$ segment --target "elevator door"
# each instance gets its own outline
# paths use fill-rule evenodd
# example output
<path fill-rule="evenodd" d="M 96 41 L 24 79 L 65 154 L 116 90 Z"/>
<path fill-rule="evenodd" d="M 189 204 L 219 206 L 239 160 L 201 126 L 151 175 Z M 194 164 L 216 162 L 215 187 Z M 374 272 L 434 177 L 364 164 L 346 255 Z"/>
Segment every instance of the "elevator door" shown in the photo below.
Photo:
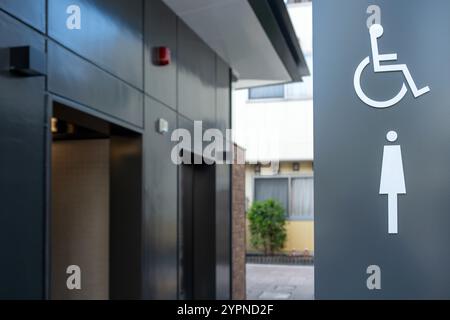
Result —
<path fill-rule="evenodd" d="M 50 298 L 60 300 L 141 299 L 142 271 L 141 229 L 142 225 L 142 140 L 140 134 L 112 124 L 70 107 L 54 102 L 53 107 L 52 131 L 51 184 L 51 197 L 52 203 L 49 246 L 50 278 L 51 285 Z"/>
<path fill-rule="evenodd" d="M 215 205 L 215 166 L 203 164 L 201 165 L 183 165 L 181 172 L 181 191 L 180 242 L 180 280 L 181 284 L 180 297 L 184 299 L 204 300 L 205 299 L 215 299 L 216 283 L 215 260 L 216 252 L 215 248 L 216 244 Z"/>
<path fill-rule="evenodd" d="M 53 272 L 52 283 L 52 299 L 109 299 L 109 159 L 109 138 L 101 140 L 78 140 L 54 141 L 52 148 L 52 209 L 52 268 Z M 82 287 L 78 290 L 68 290 L 66 284 L 67 275 L 66 268 L 72 265 L 79 266 L 82 273 Z"/>

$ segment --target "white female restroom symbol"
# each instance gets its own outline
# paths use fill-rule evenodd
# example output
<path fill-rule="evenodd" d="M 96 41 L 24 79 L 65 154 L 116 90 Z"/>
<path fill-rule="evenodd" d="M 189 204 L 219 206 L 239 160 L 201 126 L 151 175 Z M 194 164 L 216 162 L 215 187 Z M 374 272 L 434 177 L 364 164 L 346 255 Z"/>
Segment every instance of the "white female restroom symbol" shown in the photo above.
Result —
<path fill-rule="evenodd" d="M 398 194 L 406 194 L 406 190 L 403 166 L 401 146 L 399 145 L 385 145 L 383 155 L 380 186 L 379 194 L 388 195 L 388 234 L 398 234 Z M 393 143 L 397 141 L 398 137 L 397 132 L 393 131 L 388 132 L 386 137 L 389 142 Z"/>

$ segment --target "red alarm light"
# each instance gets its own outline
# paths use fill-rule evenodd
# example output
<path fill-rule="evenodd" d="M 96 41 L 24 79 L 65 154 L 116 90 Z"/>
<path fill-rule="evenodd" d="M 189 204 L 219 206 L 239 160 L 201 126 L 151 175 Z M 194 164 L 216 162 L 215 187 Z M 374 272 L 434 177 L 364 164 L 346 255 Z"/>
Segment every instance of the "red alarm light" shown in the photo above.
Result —
<path fill-rule="evenodd" d="M 156 47 L 154 51 L 154 63 L 159 66 L 165 66 L 170 64 L 171 60 L 171 52 L 169 48 L 167 47 Z"/>

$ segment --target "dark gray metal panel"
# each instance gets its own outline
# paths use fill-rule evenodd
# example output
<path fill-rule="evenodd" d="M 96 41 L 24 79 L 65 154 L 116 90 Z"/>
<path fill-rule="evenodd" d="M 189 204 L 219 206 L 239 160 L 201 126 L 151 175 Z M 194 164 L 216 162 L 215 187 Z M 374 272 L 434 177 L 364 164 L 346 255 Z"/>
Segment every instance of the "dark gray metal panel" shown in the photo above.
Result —
<path fill-rule="evenodd" d="M 143 89 L 143 12 L 143 4 L 142 0 L 48 0 L 49 14 L 49 36 L 55 39 L 60 43 L 138 88 Z M 78 5 L 81 10 L 81 30 L 69 30 L 66 26 L 66 22 L 69 15 L 65 12 L 70 5 Z"/>
<path fill-rule="evenodd" d="M 216 165 L 216 260 L 216 297 L 223 300 L 231 298 L 231 178 L 230 165 L 219 165 Z M 217 57 L 216 72 L 216 126 L 226 138 L 226 130 L 231 128 L 231 101 L 230 89 L 231 83 L 229 66 L 221 59 Z"/>
<path fill-rule="evenodd" d="M 231 186 L 230 165 L 216 165 L 216 248 L 216 298 L 222 300 L 231 299 L 231 197 Z"/>
<path fill-rule="evenodd" d="M 177 109 L 177 42 L 176 38 L 177 34 L 177 16 L 160 0 L 150 0 L 145 3 L 145 10 L 146 14 L 145 25 L 145 91 L 150 95 L 174 109 Z M 171 51 L 171 55 L 172 59 L 170 65 L 164 66 L 158 66 L 154 64 L 154 55 L 155 47 L 168 47 Z"/>
<path fill-rule="evenodd" d="M 45 214 L 44 205 L 45 131 L 44 127 L 45 119 L 44 77 L 32 78 L 13 77 L 8 73 L 1 71 L 0 76 L 0 148 L 1 152 L 0 161 L 0 197 L 1 201 L 0 218 L 0 253 L 1 257 L 0 270 L 0 298 L 9 299 L 41 299 L 45 297 L 44 280 L 44 236 Z M 45 51 L 45 44 L 44 39 L 34 32 L 4 14 L 0 12 L 0 30 L 8 30 L 0 34 L 0 48 L 31 45 L 39 50 Z"/>
<path fill-rule="evenodd" d="M 225 136 L 225 130 L 231 128 L 231 96 L 230 91 L 231 89 L 230 68 L 224 61 L 218 57 L 217 59 L 216 72 L 216 127 L 222 131 Z"/>
<path fill-rule="evenodd" d="M 6 11 L 39 30 L 45 33 L 45 0 L 0 0 L 0 8 Z"/>
<path fill-rule="evenodd" d="M 178 262 L 179 300 L 193 300 L 193 295 L 194 284 L 193 269 L 194 250 L 193 243 L 193 201 L 194 179 L 194 166 L 190 165 L 181 165 L 179 168 L 179 207 L 178 222 L 179 226 L 178 231 Z"/>
<path fill-rule="evenodd" d="M 221 269 L 216 267 L 217 259 L 216 251 L 217 247 L 216 227 L 217 223 L 215 214 L 216 210 L 215 182 L 216 171 L 214 166 L 203 164 L 204 165 L 185 164 L 180 167 L 180 206 L 179 221 L 180 225 L 179 234 L 179 251 L 180 295 L 180 299 L 194 300 L 215 299 L 217 295 L 216 287 L 217 283 L 216 271 Z"/>
<path fill-rule="evenodd" d="M 143 94 L 137 90 L 112 76 L 56 44 L 49 41 L 48 48 L 48 79 L 49 91 L 107 114 L 140 127 L 143 127 Z"/>
<path fill-rule="evenodd" d="M 216 230 L 218 221 L 216 221 L 215 176 L 215 165 L 191 165 L 194 169 L 193 184 L 193 212 L 192 216 L 193 220 L 192 226 L 193 244 L 193 299 L 198 300 L 211 300 L 216 298 L 217 291 L 216 286 L 217 279 L 216 270 L 219 267 L 217 259 Z"/>
<path fill-rule="evenodd" d="M 214 52 L 188 27 L 183 22 L 179 21 L 178 26 L 178 76 L 179 102 L 178 111 L 185 116 L 193 120 L 204 120 L 204 127 L 215 127 L 215 68 L 216 58 Z"/>
<path fill-rule="evenodd" d="M 146 124 L 146 130 L 144 138 L 145 159 L 144 163 L 145 171 L 145 207 L 143 228 L 144 232 L 144 244 L 145 262 L 144 273 L 145 277 L 144 284 L 144 297 L 154 299 L 177 299 L 177 202 L 178 194 L 177 167 L 171 160 L 171 153 L 173 145 L 170 134 L 161 135 L 156 130 L 156 121 L 161 118 L 169 121 L 170 131 L 176 129 L 176 113 L 154 100 L 146 98 L 145 116 Z"/>
<path fill-rule="evenodd" d="M 450 1 L 438 0 L 431 2 L 401 0 L 395 1 L 384 0 L 372 1 L 333 1 L 319 0 L 314 3 L 315 149 L 315 235 L 316 297 L 320 299 L 337 298 L 450 298 L 450 252 L 448 248 L 450 241 L 450 196 L 450 180 L 448 166 L 450 162 L 450 90 L 450 75 L 447 71 L 450 52 L 450 42 L 442 38 L 442 30 L 450 30 Z M 353 77 L 356 67 L 370 52 L 369 32 L 366 26 L 366 8 L 372 4 L 380 5 L 382 13 L 381 20 L 385 32 L 379 43 L 381 53 L 398 53 L 398 62 L 407 64 L 418 87 L 429 85 L 432 91 L 416 100 L 410 91 L 400 103 L 388 109 L 380 110 L 369 107 L 359 100 L 353 88 Z M 402 147 L 407 194 L 399 196 L 399 234 L 388 235 L 387 214 L 387 195 L 379 195 L 380 177 L 384 145 L 388 145 L 386 132 L 395 129 L 399 135 L 398 144 Z M 400 74 L 374 74 L 369 67 L 364 74 L 363 85 L 371 97 L 381 99 L 391 98 L 398 92 L 404 79 Z M 366 286 L 366 267 L 378 264 L 381 268 L 381 290 L 369 291 Z"/>
<path fill-rule="evenodd" d="M 110 214 L 110 298 L 118 300 L 129 299 L 142 299 L 143 273 L 142 226 L 142 185 L 143 176 L 142 163 L 142 138 L 138 135 L 122 136 L 122 130 L 111 135 L 111 160 L 110 203 L 111 207 Z"/>
<path fill-rule="evenodd" d="M 266 33 L 291 77 L 293 82 L 301 82 L 303 76 L 308 76 L 310 73 L 307 65 L 293 26 L 286 6 L 283 0 L 248 0 Z"/>
<path fill-rule="evenodd" d="M 180 128 L 185 129 L 189 131 L 191 135 L 191 137 L 194 137 L 194 122 L 191 120 L 186 118 L 179 114 L 178 115 L 178 128 Z"/>

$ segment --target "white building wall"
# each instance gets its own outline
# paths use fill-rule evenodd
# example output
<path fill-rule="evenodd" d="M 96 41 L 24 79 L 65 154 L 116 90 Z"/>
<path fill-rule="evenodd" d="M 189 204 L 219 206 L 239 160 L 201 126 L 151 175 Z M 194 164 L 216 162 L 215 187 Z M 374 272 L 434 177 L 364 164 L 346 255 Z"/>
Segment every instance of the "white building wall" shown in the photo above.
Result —
<path fill-rule="evenodd" d="M 235 140 L 238 145 L 243 146 L 246 150 L 246 158 L 248 162 L 274 160 L 288 161 L 293 160 L 313 160 L 313 104 L 312 100 L 298 101 L 248 102 L 248 90 L 239 90 L 234 93 Z"/>
<path fill-rule="evenodd" d="M 313 161 L 313 99 L 305 100 L 248 100 L 248 90 L 235 90 L 233 97 L 233 116 L 234 142 L 246 149 L 246 158 L 248 162 L 260 162 L 276 160 L 285 161 Z M 311 3 L 289 5 L 289 11 L 303 50 L 306 57 L 312 58 L 312 7 Z M 312 71 L 312 59 L 308 59 L 310 70 Z"/>

